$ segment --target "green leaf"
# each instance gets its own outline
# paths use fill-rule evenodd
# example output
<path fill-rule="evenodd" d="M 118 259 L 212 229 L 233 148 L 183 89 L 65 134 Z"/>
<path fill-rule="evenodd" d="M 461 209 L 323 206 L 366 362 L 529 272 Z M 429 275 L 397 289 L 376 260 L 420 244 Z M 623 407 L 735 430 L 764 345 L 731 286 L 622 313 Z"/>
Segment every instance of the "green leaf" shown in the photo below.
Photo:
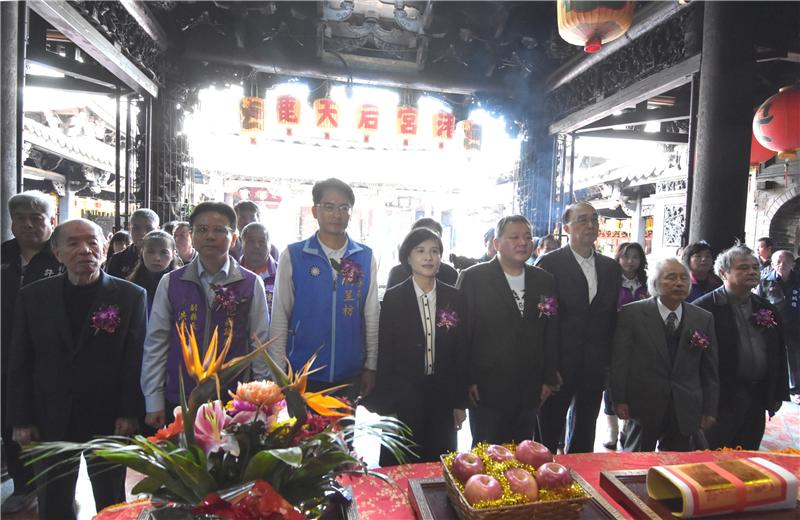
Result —
<path fill-rule="evenodd" d="M 163 484 L 163 481 L 155 477 L 146 477 L 134 486 L 131 491 L 132 494 L 152 494 L 158 490 Z"/>
<path fill-rule="evenodd" d="M 253 456 L 249 462 L 245 470 L 242 478 L 242 482 L 246 482 L 259 479 L 267 479 L 280 463 L 283 463 L 290 467 L 296 468 L 302 466 L 303 452 L 298 446 L 293 448 L 266 450 L 260 451 Z"/>

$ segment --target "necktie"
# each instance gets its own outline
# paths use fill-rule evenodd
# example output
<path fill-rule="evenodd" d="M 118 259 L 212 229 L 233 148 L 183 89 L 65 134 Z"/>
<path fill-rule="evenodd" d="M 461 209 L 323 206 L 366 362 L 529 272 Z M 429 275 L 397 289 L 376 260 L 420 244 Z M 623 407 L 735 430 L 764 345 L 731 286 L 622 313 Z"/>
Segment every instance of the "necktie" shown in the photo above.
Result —
<path fill-rule="evenodd" d="M 670 312 L 667 318 L 666 324 L 668 331 L 672 334 L 676 333 L 677 327 L 677 316 L 675 312 Z"/>

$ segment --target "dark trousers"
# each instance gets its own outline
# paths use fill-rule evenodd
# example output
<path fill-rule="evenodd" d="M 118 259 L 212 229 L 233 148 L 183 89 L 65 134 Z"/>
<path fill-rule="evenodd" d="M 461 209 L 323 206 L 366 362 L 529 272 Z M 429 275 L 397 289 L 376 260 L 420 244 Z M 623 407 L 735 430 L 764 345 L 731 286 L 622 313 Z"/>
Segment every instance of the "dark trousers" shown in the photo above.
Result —
<path fill-rule="evenodd" d="M 786 344 L 787 358 L 789 370 L 789 387 L 792 393 L 800 393 L 800 338 L 786 338 Z"/>
<path fill-rule="evenodd" d="M 38 484 L 38 518 L 49 520 L 73 520 L 77 518 L 73 506 L 79 469 L 79 454 L 74 453 L 69 455 L 56 455 L 34 465 L 38 474 L 50 469 Z M 97 511 L 105 507 L 125 501 L 125 481 L 126 469 L 121 466 L 109 463 L 87 452 L 87 467 Z"/>
<path fill-rule="evenodd" d="M 453 408 L 443 401 L 443 396 L 447 395 L 436 381 L 434 376 L 427 376 L 419 393 L 414 389 L 409 391 L 401 406 L 396 410 L 397 418 L 411 428 L 413 441 L 416 445 L 413 449 L 417 457 L 409 456 L 409 462 L 437 462 L 441 454 L 457 450 L 457 433 L 455 429 L 453 417 Z M 396 465 L 398 462 L 385 447 L 381 447 L 380 466 Z"/>
<path fill-rule="evenodd" d="M 32 491 L 32 487 L 28 483 L 33 476 L 30 466 L 25 466 L 20 457 L 21 448 L 19 444 L 13 441 L 13 429 L 6 417 L 6 396 L 8 395 L 6 389 L 7 377 L 5 373 L 2 376 L 2 388 L 0 391 L 0 400 L 2 423 L 2 458 L 6 466 L 9 476 L 13 479 L 14 485 L 14 494 L 21 495 L 25 495 Z"/>
<path fill-rule="evenodd" d="M 623 449 L 628 452 L 655 451 L 657 445 L 660 451 L 692 451 L 694 447 L 691 438 L 681 433 L 674 407 L 670 401 L 661 425 L 644 425 L 635 418 L 630 420 Z"/>
<path fill-rule="evenodd" d="M 597 420 L 602 399 L 603 388 L 587 388 L 575 382 L 569 382 L 565 381 L 560 390 L 554 394 L 542 405 L 539 416 L 543 442 L 552 452 L 556 453 L 559 443 L 563 438 L 568 410 L 572 413 L 571 426 L 567 423 L 566 440 L 564 447 L 564 453 L 590 453 L 594 451 L 594 444 Z"/>
<path fill-rule="evenodd" d="M 480 442 L 499 444 L 518 442 L 532 439 L 536 425 L 536 409 L 519 409 L 511 411 L 498 409 L 481 405 L 474 408 L 469 408 L 469 414 L 470 426 L 474 445 Z"/>
<path fill-rule="evenodd" d="M 716 449 L 724 447 L 733 448 L 740 446 L 746 450 L 758 450 L 765 431 L 765 418 L 766 408 L 765 403 L 766 387 L 764 383 L 749 384 L 743 383 L 735 386 L 732 396 L 725 396 L 727 407 L 721 403 L 717 419 L 717 423 L 710 431 L 708 435 L 709 444 L 711 449 Z"/>

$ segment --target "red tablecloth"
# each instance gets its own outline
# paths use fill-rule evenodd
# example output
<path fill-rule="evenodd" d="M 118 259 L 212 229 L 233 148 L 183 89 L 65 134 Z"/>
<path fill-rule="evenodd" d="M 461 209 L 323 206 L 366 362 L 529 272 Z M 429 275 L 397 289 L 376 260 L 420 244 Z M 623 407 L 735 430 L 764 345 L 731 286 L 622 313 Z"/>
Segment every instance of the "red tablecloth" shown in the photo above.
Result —
<path fill-rule="evenodd" d="M 767 452 L 735 451 L 713 452 L 709 450 L 685 453 L 671 452 L 618 453 L 612 452 L 556 456 L 557 461 L 573 469 L 623 514 L 628 518 L 633 518 L 599 487 L 599 472 L 606 470 L 625 470 L 646 469 L 652 466 L 693 462 L 702 462 L 758 456 L 771 460 L 792 472 L 800 478 L 800 455 L 790 455 Z M 397 485 L 391 486 L 378 479 L 370 477 L 345 477 L 344 484 L 352 485 L 360 519 L 365 520 L 393 520 L 414 519 L 414 513 L 408 497 L 408 479 L 442 476 L 439 462 L 390 467 L 379 470 L 392 478 Z M 101 520 L 133 520 L 146 505 L 147 501 L 133 503 L 106 509 L 97 518 Z"/>

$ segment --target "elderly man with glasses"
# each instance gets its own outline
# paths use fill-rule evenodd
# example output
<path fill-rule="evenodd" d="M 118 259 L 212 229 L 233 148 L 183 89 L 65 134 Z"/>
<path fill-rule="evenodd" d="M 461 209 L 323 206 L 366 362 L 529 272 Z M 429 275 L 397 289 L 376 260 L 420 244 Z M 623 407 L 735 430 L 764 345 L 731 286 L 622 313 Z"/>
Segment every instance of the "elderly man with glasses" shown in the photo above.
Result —
<path fill-rule="evenodd" d="M 171 414 L 180 401 L 178 371 L 182 371 L 187 396 L 194 386 L 183 365 L 176 325 L 183 323 L 195 329 L 199 345 L 206 347 L 217 327 L 222 343 L 227 334 L 233 333 L 233 340 L 228 359 L 246 354 L 247 349 L 254 349 L 257 345 L 255 338 L 263 342 L 268 338 L 268 314 L 264 285 L 260 277 L 243 267 L 227 253 L 235 240 L 236 216 L 233 208 L 221 202 L 202 202 L 196 206 L 189 218 L 193 243 L 199 256 L 187 265 L 164 276 L 159 283 L 150 315 L 142 365 L 141 382 L 146 408 L 145 422 L 151 427 L 159 428 L 172 419 Z M 265 362 L 259 356 L 252 366 L 252 377 L 263 378 L 268 372 Z M 247 371 L 240 379 L 246 380 L 251 376 Z M 228 328 L 228 320 L 233 320 L 232 330 Z"/>
<path fill-rule="evenodd" d="M 352 400 L 369 395 L 375 385 L 375 371 L 377 367 L 379 309 L 376 278 L 377 266 L 370 248 L 351 239 L 346 232 L 355 198 L 351 187 L 339 179 L 332 178 L 316 183 L 312 190 L 313 203 L 312 213 L 319 225 L 319 230 L 307 239 L 290 245 L 280 256 L 273 302 L 273 313 L 270 336 L 277 339 L 271 348 L 277 360 L 287 354 L 292 367 L 301 367 L 317 352 L 316 371 L 309 377 L 308 390 L 315 391 L 342 384 L 349 385 L 340 392 Z"/>

